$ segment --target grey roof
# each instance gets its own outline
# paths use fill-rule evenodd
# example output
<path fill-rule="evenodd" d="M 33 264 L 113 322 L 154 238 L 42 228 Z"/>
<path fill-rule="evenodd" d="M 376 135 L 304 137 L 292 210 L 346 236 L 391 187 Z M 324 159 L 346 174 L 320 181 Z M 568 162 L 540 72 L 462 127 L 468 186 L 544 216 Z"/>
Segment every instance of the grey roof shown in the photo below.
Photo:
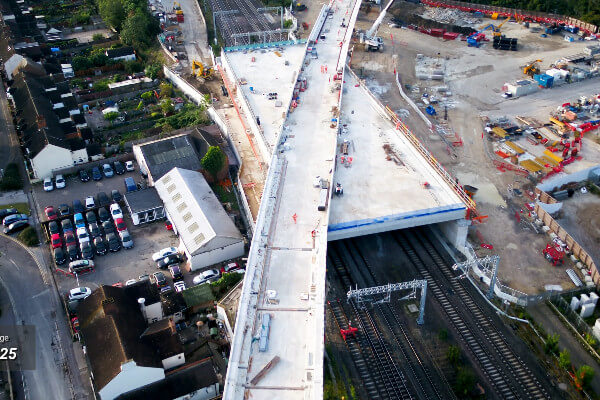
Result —
<path fill-rule="evenodd" d="M 201 170 L 201 165 L 200 160 L 192 142 L 192 138 L 188 134 L 155 141 L 140 145 L 140 149 L 146 162 L 149 172 L 155 182 L 172 169 L 177 167 L 192 170 Z"/>
<path fill-rule="evenodd" d="M 149 188 L 143 189 L 131 192 L 127 192 L 124 197 L 125 197 L 125 201 L 131 213 L 137 213 L 154 209 L 164 206 L 154 186 Z"/>
<path fill-rule="evenodd" d="M 130 55 L 135 54 L 133 47 L 129 46 L 126 46 L 114 49 L 110 49 L 106 51 L 106 55 L 110 58 L 113 58 L 126 56 Z"/>
<path fill-rule="evenodd" d="M 155 183 L 156 190 L 163 201 L 172 223 L 174 223 L 181 239 L 190 254 L 194 255 L 229 246 L 242 241 L 242 236 L 230 217 L 226 213 L 221 204 L 201 173 L 180 168 L 174 168 Z"/>

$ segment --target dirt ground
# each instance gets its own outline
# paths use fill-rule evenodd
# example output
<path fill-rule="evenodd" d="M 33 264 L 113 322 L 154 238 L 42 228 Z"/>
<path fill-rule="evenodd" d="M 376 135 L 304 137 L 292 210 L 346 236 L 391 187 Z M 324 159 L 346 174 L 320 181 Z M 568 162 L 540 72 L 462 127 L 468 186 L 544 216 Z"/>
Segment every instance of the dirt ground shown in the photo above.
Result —
<path fill-rule="evenodd" d="M 384 38 L 385 48 L 381 53 L 367 53 L 360 49 L 355 50 L 352 59 L 352 68 L 366 79 L 367 85 L 384 103 L 397 112 L 411 129 L 445 167 L 464 184 L 469 184 L 480 189 L 474 197 L 480 214 L 488 216 L 486 222 L 471 226 L 469 236 L 478 255 L 497 254 L 501 257 L 499 276 L 502 283 L 529 294 L 544 290 L 545 284 L 560 284 L 566 289 L 572 287 L 572 283 L 564 271 L 574 266 L 569 262 L 559 268 L 551 266 L 543 257 L 541 251 L 549 240 L 548 235 L 535 233 L 527 218 L 528 213 L 523 204 L 532 200 L 525 196 L 510 198 L 510 187 L 525 191 L 533 189 L 535 183 L 510 171 L 502 172 L 495 168 L 490 159 L 491 145 L 482 135 L 483 125 L 482 117 L 497 115 L 517 116 L 522 115 L 547 119 L 549 110 L 563 103 L 562 98 L 574 98 L 584 93 L 590 96 L 598 84 L 598 80 L 592 80 L 542 92 L 518 99 L 519 104 L 502 99 L 500 90 L 503 83 L 523 78 L 519 67 L 532 59 L 543 58 L 548 64 L 560 57 L 580 52 L 587 43 L 568 43 L 554 36 L 544 39 L 515 23 L 506 23 L 502 29 L 507 36 L 520 38 L 520 51 L 510 53 L 494 50 L 490 43 L 479 49 L 467 47 L 464 41 L 445 41 L 407 29 L 391 28 L 387 24 L 392 17 L 388 16 L 380 26 L 379 35 Z M 418 86 L 419 93 L 411 93 L 404 87 L 405 92 L 417 102 L 421 93 L 431 87 L 447 85 L 453 94 L 449 97 L 446 121 L 443 108 L 439 107 L 434 123 L 446 123 L 462 138 L 463 145 L 456 147 L 444 142 L 439 135 L 432 133 L 400 95 L 394 79 L 394 69 L 399 73 L 402 85 Z M 415 59 L 417 54 L 444 59 L 445 69 L 445 82 L 416 80 Z M 378 14 L 372 11 L 369 15 L 359 14 L 357 29 L 368 29 Z M 406 20 L 408 15 L 419 7 L 402 3 L 400 19 Z M 583 168 L 598 159 L 595 151 L 576 168 Z M 538 109 L 536 100 L 538 96 L 543 98 L 543 112 Z M 481 248 L 480 243 L 493 244 L 493 251 Z M 516 213 L 522 221 L 517 221 Z"/>

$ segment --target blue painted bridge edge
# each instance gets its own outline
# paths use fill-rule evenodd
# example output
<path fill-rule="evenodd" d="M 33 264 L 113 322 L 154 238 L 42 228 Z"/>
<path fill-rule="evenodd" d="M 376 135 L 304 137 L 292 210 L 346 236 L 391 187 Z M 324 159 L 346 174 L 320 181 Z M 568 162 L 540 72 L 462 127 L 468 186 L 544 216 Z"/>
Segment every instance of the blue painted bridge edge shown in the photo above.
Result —
<path fill-rule="evenodd" d="M 462 210 L 466 212 L 466 207 L 463 205 L 459 206 L 455 205 L 449 205 L 451 206 L 440 207 L 423 210 L 417 213 L 405 213 L 395 214 L 374 218 L 351 221 L 337 224 L 329 225 L 328 232 L 340 231 L 359 228 L 367 226 L 388 223 L 396 221 L 406 220 L 435 215 L 453 212 Z"/>

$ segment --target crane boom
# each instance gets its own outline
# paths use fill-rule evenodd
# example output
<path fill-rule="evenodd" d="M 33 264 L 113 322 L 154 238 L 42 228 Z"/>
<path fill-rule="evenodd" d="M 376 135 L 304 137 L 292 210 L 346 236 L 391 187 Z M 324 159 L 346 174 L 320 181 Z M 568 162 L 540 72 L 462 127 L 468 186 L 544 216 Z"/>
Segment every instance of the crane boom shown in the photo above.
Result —
<path fill-rule="evenodd" d="M 372 38 L 376 35 L 377 31 L 387 12 L 387 11 L 391 5 L 394 1 L 395 0 L 390 0 L 390 1 L 382 11 L 378 17 L 375 21 L 373 25 L 364 35 L 368 38 Z"/>

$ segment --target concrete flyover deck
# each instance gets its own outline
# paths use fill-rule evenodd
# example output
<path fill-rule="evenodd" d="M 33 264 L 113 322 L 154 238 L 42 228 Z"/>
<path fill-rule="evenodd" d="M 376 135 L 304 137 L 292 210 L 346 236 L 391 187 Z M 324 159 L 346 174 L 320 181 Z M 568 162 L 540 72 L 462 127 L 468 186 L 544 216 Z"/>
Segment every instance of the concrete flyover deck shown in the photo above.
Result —
<path fill-rule="evenodd" d="M 342 91 L 335 88 L 343 79 L 335 81 L 336 66 L 341 65 L 341 74 L 361 0 L 338 0 L 323 8 L 310 36 L 314 39 L 324 30 L 331 31 L 316 44 L 318 59 L 309 54 L 304 60 L 304 66 L 299 78 L 307 78 L 308 89 L 300 95 L 299 106 L 288 113 L 271 161 L 248 259 L 243 289 L 237 316 L 223 399 L 321 399 L 323 395 L 324 311 L 327 232 L 330 207 L 326 206 L 324 211 L 318 211 L 322 190 L 313 186 L 315 175 L 331 181 L 334 167 L 337 136 L 337 123 Z M 264 352 L 260 350 L 261 336 L 266 330 L 261 326 L 264 316 L 269 314 L 268 344 Z M 335 34 L 344 19 L 347 27 Z M 267 291 L 275 291 L 277 295 L 270 299 Z M 243 75 L 245 71 L 236 71 L 236 75 Z M 285 104 L 283 111 L 289 110 Z"/>
<path fill-rule="evenodd" d="M 360 85 L 356 75 L 347 72 L 344 87 L 344 100 L 342 104 L 341 133 L 338 139 L 338 152 L 333 184 L 340 183 L 343 188 L 343 195 L 333 197 L 327 239 L 333 240 L 416 226 L 465 219 L 466 207 L 462 200 L 413 145 L 394 125 L 379 102 L 375 100 L 364 85 Z"/>

